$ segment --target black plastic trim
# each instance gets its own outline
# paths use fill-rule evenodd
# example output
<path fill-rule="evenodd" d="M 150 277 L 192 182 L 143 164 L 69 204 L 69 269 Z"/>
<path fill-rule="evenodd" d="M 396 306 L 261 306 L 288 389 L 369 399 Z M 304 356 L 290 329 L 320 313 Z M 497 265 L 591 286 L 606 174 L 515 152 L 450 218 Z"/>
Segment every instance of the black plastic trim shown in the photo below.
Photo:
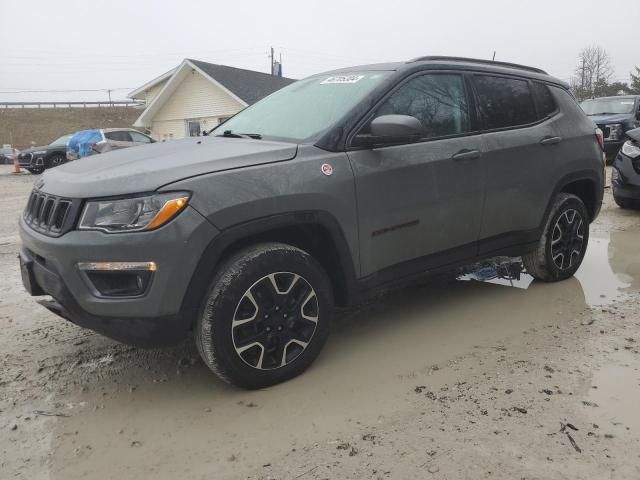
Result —
<path fill-rule="evenodd" d="M 336 249 L 341 270 L 337 288 L 345 291 L 336 293 L 346 296 L 343 303 L 350 303 L 351 298 L 356 290 L 356 273 L 352 256 L 342 229 L 336 219 L 330 214 L 324 211 L 302 211 L 275 215 L 261 218 L 237 225 L 224 230 L 211 241 L 204 251 L 193 274 L 182 303 L 181 310 L 184 316 L 190 318 L 194 321 L 199 310 L 203 299 L 210 286 L 213 273 L 223 260 L 223 252 L 246 239 L 287 227 L 320 226 L 328 232 Z"/>

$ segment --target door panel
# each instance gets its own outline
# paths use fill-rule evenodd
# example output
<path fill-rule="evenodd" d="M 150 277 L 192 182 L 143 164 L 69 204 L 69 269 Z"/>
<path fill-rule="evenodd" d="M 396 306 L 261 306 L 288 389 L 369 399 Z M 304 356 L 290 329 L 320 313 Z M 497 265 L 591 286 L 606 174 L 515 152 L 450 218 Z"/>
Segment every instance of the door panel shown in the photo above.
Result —
<path fill-rule="evenodd" d="M 464 77 L 455 72 L 436 72 L 425 74 L 419 74 L 404 81 L 377 106 L 359 133 L 370 133 L 370 120 L 382 115 L 409 115 L 419 120 L 423 128 L 421 142 L 348 152 L 354 172 L 358 205 L 361 271 L 363 277 L 397 265 L 401 271 L 391 274 L 409 274 L 474 256 L 476 252 L 484 197 L 485 171 L 482 142 L 477 136 L 470 135 L 472 118 L 469 97 Z"/>
<path fill-rule="evenodd" d="M 558 138 L 558 134 L 553 126 L 553 120 L 541 124 L 526 128 L 500 132 L 489 133 L 482 135 L 486 152 L 487 174 L 487 186 L 483 226 L 480 238 L 486 239 L 499 235 L 510 233 L 531 231 L 539 227 L 549 200 L 549 196 L 555 185 L 548 173 L 553 171 L 561 143 L 541 144 L 542 139 Z M 508 245 L 492 244 L 492 249 Z M 513 242 L 513 239 L 505 238 L 505 242 Z"/>
<path fill-rule="evenodd" d="M 428 265 L 433 267 L 474 256 L 476 252 L 476 243 L 480 231 L 485 177 L 485 161 L 482 155 L 478 158 L 453 160 L 451 156 L 464 149 L 476 149 L 482 151 L 482 141 L 476 137 L 462 137 L 407 145 L 349 152 L 355 176 L 359 218 L 360 256 L 363 277 L 402 262 L 448 251 L 452 254 L 434 258 Z"/>
<path fill-rule="evenodd" d="M 523 79 L 488 75 L 474 75 L 473 81 L 483 122 L 487 128 L 504 130 L 485 133 L 482 137 L 486 154 L 487 174 L 487 186 L 480 247 L 482 253 L 537 240 L 537 228 L 541 225 L 551 192 L 555 186 L 554 177 L 563 147 L 563 139 L 555 127 L 557 109 L 548 89 L 544 85 L 527 81 Z"/>

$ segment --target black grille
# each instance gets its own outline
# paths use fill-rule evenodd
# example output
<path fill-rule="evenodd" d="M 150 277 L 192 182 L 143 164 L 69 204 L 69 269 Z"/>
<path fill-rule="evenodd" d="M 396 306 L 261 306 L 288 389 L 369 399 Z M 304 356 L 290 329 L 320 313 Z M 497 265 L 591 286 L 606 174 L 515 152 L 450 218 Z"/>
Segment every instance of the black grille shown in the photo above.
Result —
<path fill-rule="evenodd" d="M 610 137 L 610 127 L 606 126 L 602 125 L 604 126 L 600 126 L 601 129 L 603 133 L 603 138 L 605 138 L 605 139 Z"/>
<path fill-rule="evenodd" d="M 23 216 L 25 223 L 35 230 L 46 235 L 53 236 L 59 236 L 73 228 L 77 211 L 77 202 L 70 199 L 66 199 L 34 190 L 30 196 L 25 210 Z"/>

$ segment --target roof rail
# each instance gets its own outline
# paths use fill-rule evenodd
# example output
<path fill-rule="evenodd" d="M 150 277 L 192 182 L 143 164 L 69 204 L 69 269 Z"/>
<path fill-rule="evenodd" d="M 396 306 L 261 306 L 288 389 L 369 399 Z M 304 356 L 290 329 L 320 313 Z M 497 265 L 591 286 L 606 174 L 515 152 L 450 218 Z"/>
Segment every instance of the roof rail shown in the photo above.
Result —
<path fill-rule="evenodd" d="M 450 56 L 422 56 L 424 57 L 419 57 L 409 60 L 410 63 L 421 61 L 446 61 L 463 62 L 484 64 L 524 70 L 536 73 L 547 74 L 547 72 L 541 69 L 513 63 L 498 61 Z"/>

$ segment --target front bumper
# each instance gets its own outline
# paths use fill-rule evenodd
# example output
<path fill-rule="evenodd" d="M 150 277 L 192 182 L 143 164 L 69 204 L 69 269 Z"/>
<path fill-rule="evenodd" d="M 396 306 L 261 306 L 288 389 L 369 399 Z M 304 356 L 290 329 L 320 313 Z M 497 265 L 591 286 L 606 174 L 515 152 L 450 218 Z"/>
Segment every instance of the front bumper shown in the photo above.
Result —
<path fill-rule="evenodd" d="M 640 200 L 640 173 L 633 167 L 632 159 L 619 152 L 613 162 L 612 167 L 617 170 L 617 175 L 612 178 L 612 184 L 613 194 L 617 197 Z"/>
<path fill-rule="evenodd" d="M 34 231 L 21 218 L 20 231 L 23 246 L 20 255 L 35 285 L 31 285 L 32 295 L 51 295 L 55 302 L 43 302 L 46 308 L 80 326 L 92 329 L 104 335 L 122 342 L 142 346 L 166 345 L 179 342 L 185 337 L 193 322 L 192 311 L 184 308 L 183 301 L 193 274 L 205 248 L 218 233 L 217 229 L 192 208 L 187 208 L 177 218 L 155 231 L 124 234 L 108 234 L 96 231 L 71 231 L 55 239 Z M 114 262 L 155 261 L 157 269 L 145 293 L 135 297 L 100 297 L 87 279 L 77 267 L 78 262 Z"/>
<path fill-rule="evenodd" d="M 44 158 L 45 154 L 34 155 L 30 153 L 25 154 L 20 154 L 18 157 L 18 162 L 21 168 L 33 168 L 39 166 L 44 166 Z"/>
<path fill-rule="evenodd" d="M 624 140 L 606 140 L 605 138 L 604 145 L 604 149 L 605 153 L 609 156 L 614 156 L 617 154 L 624 142 Z"/>

